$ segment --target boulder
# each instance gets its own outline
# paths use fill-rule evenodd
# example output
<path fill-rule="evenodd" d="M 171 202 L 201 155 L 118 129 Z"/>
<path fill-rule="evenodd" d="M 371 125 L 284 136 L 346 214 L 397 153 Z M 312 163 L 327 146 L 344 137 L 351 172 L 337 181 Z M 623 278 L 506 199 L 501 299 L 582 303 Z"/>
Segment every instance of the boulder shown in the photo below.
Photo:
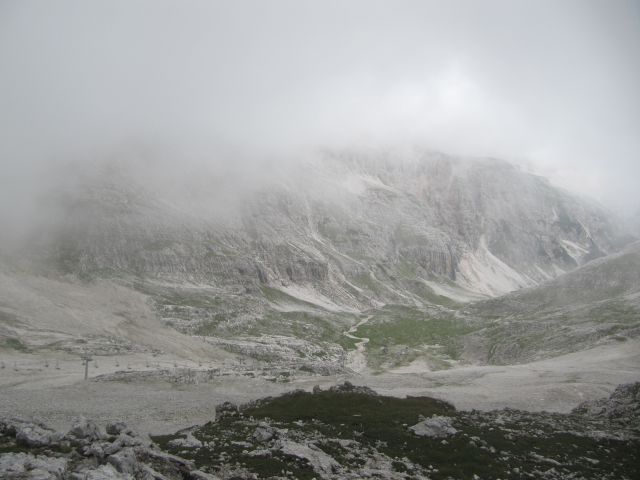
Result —
<path fill-rule="evenodd" d="M 340 470 L 341 466 L 337 461 L 313 444 L 305 445 L 291 441 L 281 441 L 278 448 L 282 453 L 306 460 L 314 470 L 317 473 L 322 476 L 336 473 Z"/>
<path fill-rule="evenodd" d="M 272 427 L 267 424 L 262 424 L 257 427 L 252 436 L 255 440 L 262 443 L 270 440 L 274 437 L 276 433 L 276 429 Z"/>
<path fill-rule="evenodd" d="M 136 455 L 132 448 L 128 447 L 128 448 L 123 449 L 116 453 L 111 455 L 107 458 L 107 462 L 115 468 L 119 472 L 126 475 L 134 475 L 139 467 Z"/>
<path fill-rule="evenodd" d="M 105 434 L 100 429 L 96 423 L 81 416 L 74 419 L 70 431 L 69 429 L 68 435 L 76 438 L 91 441 L 100 440 L 105 438 Z"/>
<path fill-rule="evenodd" d="M 104 447 L 105 454 L 110 455 L 126 447 L 135 447 L 137 446 L 148 447 L 152 444 L 151 440 L 146 437 L 133 437 L 125 433 L 121 433 L 112 443 Z"/>
<path fill-rule="evenodd" d="M 457 430 L 452 425 L 450 417 L 440 416 L 432 416 L 431 418 L 425 419 L 414 425 L 408 428 L 411 430 L 418 436 L 422 436 L 438 438 L 447 437 L 456 434 Z"/>
<path fill-rule="evenodd" d="M 132 436 L 137 436 L 137 433 L 125 423 L 120 421 L 116 421 L 114 422 L 109 422 L 106 426 L 106 430 L 107 434 L 112 435 L 119 435 L 122 433 Z"/>
<path fill-rule="evenodd" d="M 43 480 L 62 480 L 65 476 L 67 469 L 68 459 L 51 457 L 43 455 L 34 456 L 33 454 L 22 453 L 8 453 L 0 454 L 0 478 L 7 479 L 15 478 L 20 479 L 25 478 Z"/>
<path fill-rule="evenodd" d="M 110 464 L 105 464 L 93 469 L 88 469 L 73 473 L 70 478 L 73 480 L 130 480 L 131 477 L 120 473 Z"/>
<path fill-rule="evenodd" d="M 203 445 L 202 441 L 198 440 L 191 432 L 186 432 L 184 438 L 177 438 L 172 440 L 168 442 L 168 446 L 175 448 L 183 448 L 192 449 L 201 448 Z"/>
<path fill-rule="evenodd" d="M 17 476 L 25 473 L 27 469 L 26 465 L 29 460 L 34 458 L 33 455 L 24 453 L 6 453 L 1 455 L 0 456 L 0 478 L 9 478 L 12 476 Z"/>
<path fill-rule="evenodd" d="M 15 427 L 17 442 L 30 447 L 39 447 L 51 445 L 53 431 L 34 424 L 22 424 Z"/>

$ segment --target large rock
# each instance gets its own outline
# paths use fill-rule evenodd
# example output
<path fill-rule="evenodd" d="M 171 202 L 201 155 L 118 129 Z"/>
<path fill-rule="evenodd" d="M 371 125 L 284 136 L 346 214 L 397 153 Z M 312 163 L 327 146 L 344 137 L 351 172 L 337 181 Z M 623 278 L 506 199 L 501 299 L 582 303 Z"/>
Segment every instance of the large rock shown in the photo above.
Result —
<path fill-rule="evenodd" d="M 111 464 L 105 464 L 92 469 L 81 470 L 70 475 L 71 480 L 131 480 L 131 477 L 118 472 Z"/>
<path fill-rule="evenodd" d="M 67 471 L 67 465 L 69 461 L 67 458 L 57 458 L 41 455 L 35 456 L 29 453 L 21 453 L 8 453 L 0 454 L 0 477 L 4 480 L 14 479 L 47 480 L 63 480 Z"/>
<path fill-rule="evenodd" d="M 281 441 L 277 448 L 285 454 L 306 460 L 318 475 L 329 475 L 337 473 L 341 469 L 341 465 L 333 458 L 313 444 L 305 445 L 288 440 Z"/>
<path fill-rule="evenodd" d="M 143 437 L 134 437 L 127 434 L 121 433 L 111 444 L 105 445 L 104 450 L 105 454 L 110 455 L 117 452 L 126 447 L 133 447 L 137 446 L 150 447 L 152 443 L 150 439 Z"/>
<path fill-rule="evenodd" d="M 255 440 L 262 443 L 270 440 L 275 437 L 276 432 L 275 428 L 265 423 L 262 423 L 257 427 L 252 436 Z"/>
<path fill-rule="evenodd" d="M 139 465 L 134 450 L 131 448 L 125 448 L 107 458 L 108 463 L 110 464 L 119 472 L 126 475 L 134 475 L 139 469 Z"/>
<path fill-rule="evenodd" d="M 122 433 L 132 436 L 137 436 L 137 432 L 136 432 L 125 423 L 120 421 L 113 422 L 109 422 L 106 426 L 106 430 L 107 434 L 112 435 L 119 435 Z"/>
<path fill-rule="evenodd" d="M 408 428 L 416 434 L 416 435 L 421 436 L 441 438 L 450 436 L 456 434 L 457 430 L 452 426 L 450 417 L 440 416 L 434 416 L 424 420 Z"/>
<path fill-rule="evenodd" d="M 186 432 L 184 438 L 178 438 L 171 440 L 167 445 L 173 448 L 179 448 L 194 449 L 201 448 L 203 445 L 202 441 L 198 440 L 191 432 Z"/>
<path fill-rule="evenodd" d="M 90 441 L 100 440 L 105 438 L 105 435 L 96 423 L 81 416 L 74 419 L 71 428 L 68 433 L 69 436 L 79 439 Z"/>
<path fill-rule="evenodd" d="M 34 424 L 25 424 L 16 427 L 16 440 L 20 443 L 29 447 L 38 447 L 47 446 L 52 443 L 52 436 L 58 439 L 60 438 L 54 435 L 54 431 L 46 429 Z"/>

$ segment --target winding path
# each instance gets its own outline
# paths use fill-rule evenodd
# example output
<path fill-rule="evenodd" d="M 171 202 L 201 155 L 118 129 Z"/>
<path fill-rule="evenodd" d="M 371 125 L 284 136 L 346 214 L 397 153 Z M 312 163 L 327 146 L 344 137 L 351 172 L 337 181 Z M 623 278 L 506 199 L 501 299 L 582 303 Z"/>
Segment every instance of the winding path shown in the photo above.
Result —
<path fill-rule="evenodd" d="M 347 353 L 346 367 L 355 372 L 360 373 L 366 370 L 367 365 L 365 353 L 366 345 L 370 339 L 366 337 L 358 337 L 353 334 L 357 331 L 359 327 L 367 323 L 374 315 L 369 315 L 343 333 L 343 335 L 354 340 L 359 340 L 355 345 L 356 349 Z"/>

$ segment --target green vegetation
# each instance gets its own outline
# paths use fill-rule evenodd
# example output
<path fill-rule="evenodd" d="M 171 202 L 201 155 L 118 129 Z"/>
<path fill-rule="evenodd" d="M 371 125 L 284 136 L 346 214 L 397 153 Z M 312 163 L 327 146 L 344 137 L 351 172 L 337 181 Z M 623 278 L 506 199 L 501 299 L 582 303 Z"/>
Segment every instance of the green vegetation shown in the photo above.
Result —
<path fill-rule="evenodd" d="M 380 368 L 384 364 L 398 365 L 407 363 L 422 355 L 433 356 L 437 366 L 445 367 L 446 363 L 441 361 L 447 359 L 458 359 L 461 352 L 461 337 L 477 330 L 478 328 L 461 319 L 452 316 L 432 317 L 423 312 L 413 308 L 404 306 L 388 306 L 376 312 L 369 322 L 358 329 L 356 335 L 360 337 L 366 337 L 370 339 L 367 348 L 368 363 L 374 368 Z"/>
<path fill-rule="evenodd" d="M 515 479 L 539 476 L 553 468 L 552 478 L 636 478 L 640 472 L 640 441 L 636 439 L 622 441 L 610 436 L 593 436 L 588 433 L 595 428 L 606 428 L 572 415 L 521 412 L 513 410 L 497 412 L 457 412 L 450 404 L 427 397 L 409 397 L 404 399 L 375 395 L 352 390 L 345 392 L 324 391 L 316 393 L 298 391 L 275 398 L 268 398 L 243 407 L 239 416 L 227 416 L 193 430 L 194 436 L 204 442 L 215 441 L 215 446 L 179 452 L 195 462 L 198 468 L 213 472 L 218 468 L 234 466 L 253 472 L 260 478 L 276 477 L 289 469 L 295 478 L 310 479 L 318 476 L 304 460 L 285 456 L 277 447 L 277 443 L 256 443 L 252 436 L 260 420 L 278 429 L 280 435 L 304 445 L 314 445 L 332 457 L 347 471 L 358 472 L 368 457 L 382 454 L 391 460 L 391 468 L 415 478 L 426 473 L 434 480 L 454 478 Z M 442 415 L 449 417 L 457 433 L 446 438 L 420 437 L 407 428 L 421 418 Z M 153 438 L 162 447 L 174 452 L 167 443 L 181 434 Z M 251 450 L 271 448 L 268 455 L 252 456 Z"/>
<path fill-rule="evenodd" d="M 19 351 L 23 352 L 27 352 L 28 351 L 28 347 L 17 338 L 13 337 L 9 337 L 4 339 L 4 345 L 9 348 Z"/>
<path fill-rule="evenodd" d="M 350 325 L 357 322 L 357 316 L 350 314 L 319 313 L 301 311 L 285 312 L 269 311 L 262 318 L 252 324 L 245 332 L 249 335 L 259 335 L 263 334 L 280 335 L 303 339 L 312 342 L 326 342 L 338 344 L 346 350 L 355 348 L 355 341 L 341 334 Z"/>

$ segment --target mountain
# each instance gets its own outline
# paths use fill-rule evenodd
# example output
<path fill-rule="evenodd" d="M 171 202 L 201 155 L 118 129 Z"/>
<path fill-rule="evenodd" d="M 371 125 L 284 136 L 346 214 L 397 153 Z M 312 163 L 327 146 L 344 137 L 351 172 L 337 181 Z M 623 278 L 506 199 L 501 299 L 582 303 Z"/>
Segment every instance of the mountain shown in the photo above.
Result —
<path fill-rule="evenodd" d="M 107 275 L 131 275 L 180 283 L 186 282 L 249 289 L 267 285 L 302 298 L 306 292 L 314 300 L 356 309 L 382 302 L 425 303 L 446 284 L 452 286 L 451 296 L 494 296 L 547 280 L 618 248 L 624 240 L 610 214 L 598 206 L 553 187 L 544 179 L 524 172 L 506 162 L 492 159 L 464 159 L 420 151 L 402 155 L 392 152 L 325 153 L 287 168 L 280 176 L 248 191 L 239 188 L 235 199 L 220 187 L 226 180 L 213 176 L 196 184 L 178 185 L 173 193 L 125 170 L 105 169 L 83 177 L 79 188 L 65 192 L 58 198 L 62 214 L 61 224 L 46 236 L 52 239 L 49 254 L 60 270 L 89 278 Z M 244 177 L 230 181 L 242 184 Z"/>
<path fill-rule="evenodd" d="M 502 297 L 472 304 L 465 311 L 465 316 L 492 322 L 488 326 L 474 334 L 470 343 L 482 337 L 484 360 L 494 363 L 510 363 L 537 360 L 587 348 L 605 342 L 623 342 L 640 334 L 640 243 L 636 242 L 620 252 L 593 261 L 575 270 L 539 286 L 511 293 Z"/>
<path fill-rule="evenodd" d="M 326 371 L 345 363 L 344 351 L 353 348 L 355 340 L 341 333 L 362 320 L 361 313 L 373 309 L 374 316 L 413 308 L 418 320 L 425 311 L 448 317 L 457 305 L 543 284 L 594 259 L 617 251 L 628 239 L 609 213 L 594 203 L 572 195 L 504 161 L 489 158 L 469 159 L 415 149 L 406 151 L 384 150 L 325 151 L 294 161 L 261 168 L 220 172 L 167 170 L 148 165 L 121 163 L 64 172 L 65 182 L 50 187 L 45 198 L 51 215 L 23 246 L 20 256 L 7 259 L 3 268 L 4 293 L 0 310 L 15 323 L 71 332 L 76 328 L 67 321 L 69 312 L 82 323 L 104 317 L 100 325 L 124 325 L 128 319 L 153 319 L 139 329 L 150 328 L 153 322 L 190 339 L 195 334 L 218 347 L 240 354 L 292 363 L 304 357 L 312 371 Z M 109 326 L 74 330 L 79 334 L 102 338 L 109 336 Z M 31 295 L 39 306 L 45 297 L 53 313 L 41 314 L 48 307 L 27 307 L 23 295 Z M 125 333 L 125 344 L 140 342 L 142 336 Z M 89 309 L 77 297 L 74 287 L 92 301 Z M 140 304 L 146 305 L 143 316 L 138 311 Z M 174 344 L 165 336 L 164 345 Z"/>
<path fill-rule="evenodd" d="M 535 361 L 589 349 L 602 344 L 621 343 L 640 335 L 640 243 L 636 242 L 619 252 L 592 261 L 574 270 L 540 285 L 519 290 L 499 297 L 441 309 L 391 305 L 370 311 L 370 319 L 354 334 L 367 338 L 367 358 L 369 366 L 379 372 L 416 362 L 424 369 L 448 368 L 459 363 L 510 365 Z"/>

